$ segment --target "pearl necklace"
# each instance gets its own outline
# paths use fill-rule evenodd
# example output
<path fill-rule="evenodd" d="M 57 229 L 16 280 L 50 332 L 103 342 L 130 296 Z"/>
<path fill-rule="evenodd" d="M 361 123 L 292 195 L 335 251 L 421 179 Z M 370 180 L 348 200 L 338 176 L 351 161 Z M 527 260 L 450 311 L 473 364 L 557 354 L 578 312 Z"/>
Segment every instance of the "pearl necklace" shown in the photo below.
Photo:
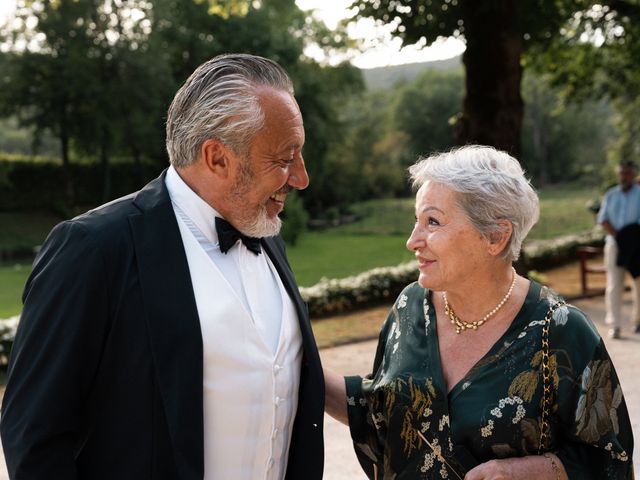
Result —
<path fill-rule="evenodd" d="M 455 325 L 456 333 L 459 334 L 466 330 L 476 330 L 485 323 L 499 311 L 503 305 L 507 302 L 511 295 L 516 282 L 516 273 L 514 268 L 512 266 L 512 282 L 506 294 L 498 304 L 481 319 L 471 322 L 467 322 L 459 318 L 448 303 L 446 292 L 442 292 L 442 296 L 444 301 L 444 309 L 452 324 Z"/>

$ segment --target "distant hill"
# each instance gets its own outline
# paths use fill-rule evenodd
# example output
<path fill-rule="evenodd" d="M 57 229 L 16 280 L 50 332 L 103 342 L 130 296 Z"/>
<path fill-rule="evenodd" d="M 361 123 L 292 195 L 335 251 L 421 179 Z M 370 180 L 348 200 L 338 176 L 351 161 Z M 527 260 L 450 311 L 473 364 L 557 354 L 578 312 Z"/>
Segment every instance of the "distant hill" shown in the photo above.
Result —
<path fill-rule="evenodd" d="M 462 66 L 461 55 L 448 59 L 429 62 L 414 63 L 361 70 L 368 90 L 372 91 L 392 88 L 397 82 L 403 80 L 410 81 L 427 69 L 433 69 L 441 71 L 453 70 Z"/>

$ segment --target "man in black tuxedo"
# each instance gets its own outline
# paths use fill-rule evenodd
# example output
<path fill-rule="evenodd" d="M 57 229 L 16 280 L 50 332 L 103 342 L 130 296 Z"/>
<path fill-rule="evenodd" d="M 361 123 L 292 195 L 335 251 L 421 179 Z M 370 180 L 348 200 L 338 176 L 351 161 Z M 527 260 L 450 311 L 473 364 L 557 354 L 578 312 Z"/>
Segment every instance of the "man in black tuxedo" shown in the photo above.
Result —
<path fill-rule="evenodd" d="M 308 178 L 301 152 L 304 141 L 303 123 L 289 77 L 276 62 L 250 55 L 235 54 L 217 57 L 200 66 L 177 92 L 167 115 L 167 145 L 171 166 L 143 189 L 56 226 L 44 243 L 25 288 L 23 312 L 12 352 L 0 426 L 10 478 L 21 479 L 303 479 L 321 479 L 323 467 L 322 431 L 324 390 L 322 371 L 307 312 L 285 257 L 278 215 L 290 190 L 307 188 Z"/>

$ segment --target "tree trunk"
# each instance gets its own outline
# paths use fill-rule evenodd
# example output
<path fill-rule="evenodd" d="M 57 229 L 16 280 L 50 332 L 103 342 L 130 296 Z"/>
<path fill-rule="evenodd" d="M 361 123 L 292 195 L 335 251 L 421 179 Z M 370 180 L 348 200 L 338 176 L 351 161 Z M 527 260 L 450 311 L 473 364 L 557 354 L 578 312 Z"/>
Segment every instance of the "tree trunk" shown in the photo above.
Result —
<path fill-rule="evenodd" d="M 518 0 L 497 0 L 489 2 L 470 0 L 462 3 L 466 49 L 462 57 L 466 72 L 466 96 L 464 102 L 464 110 L 457 133 L 457 142 L 461 145 L 473 143 L 493 146 L 518 157 L 520 153 L 521 133 L 523 114 L 523 103 L 520 93 L 522 74 L 520 59 L 522 51 L 522 38 L 518 32 L 517 23 Z"/>

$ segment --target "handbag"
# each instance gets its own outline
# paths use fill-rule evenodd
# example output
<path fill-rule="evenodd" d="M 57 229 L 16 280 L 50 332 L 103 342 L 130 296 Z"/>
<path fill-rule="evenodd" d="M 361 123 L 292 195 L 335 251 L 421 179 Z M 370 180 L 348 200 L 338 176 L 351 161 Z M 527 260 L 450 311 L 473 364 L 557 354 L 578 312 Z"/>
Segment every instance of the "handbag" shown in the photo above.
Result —
<path fill-rule="evenodd" d="M 549 413 L 551 408 L 553 395 L 551 381 L 551 377 L 549 353 L 549 334 L 551 319 L 555 311 L 561 307 L 567 305 L 565 301 L 563 300 L 550 306 L 545 317 L 542 332 L 542 359 L 541 364 L 543 380 L 543 397 L 540 420 L 540 436 L 538 448 L 538 455 L 542 455 L 547 449 L 550 436 Z"/>

